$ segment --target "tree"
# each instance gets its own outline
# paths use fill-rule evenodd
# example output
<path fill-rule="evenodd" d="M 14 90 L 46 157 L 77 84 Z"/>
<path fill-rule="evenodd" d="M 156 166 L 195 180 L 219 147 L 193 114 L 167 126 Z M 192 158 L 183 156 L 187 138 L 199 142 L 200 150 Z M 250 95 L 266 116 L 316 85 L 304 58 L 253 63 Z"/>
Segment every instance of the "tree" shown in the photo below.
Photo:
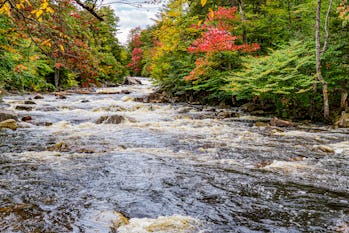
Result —
<path fill-rule="evenodd" d="M 320 43 L 321 35 L 320 31 L 321 15 L 321 5 L 322 1 L 321 0 L 317 0 L 316 16 L 315 33 L 315 38 L 316 48 L 315 46 L 316 54 L 316 73 L 317 79 L 318 79 L 322 86 L 323 97 L 324 113 L 323 112 L 325 120 L 329 120 L 330 113 L 329 108 L 328 88 L 328 84 L 324 78 L 323 78 L 321 70 L 321 57 L 323 54 L 327 49 L 328 39 L 329 35 L 328 26 L 329 16 L 331 9 L 332 4 L 332 0 L 329 1 L 329 3 L 328 10 L 326 14 L 325 25 L 325 29 L 326 35 L 324 41 L 322 49 L 321 46 L 321 41 Z"/>

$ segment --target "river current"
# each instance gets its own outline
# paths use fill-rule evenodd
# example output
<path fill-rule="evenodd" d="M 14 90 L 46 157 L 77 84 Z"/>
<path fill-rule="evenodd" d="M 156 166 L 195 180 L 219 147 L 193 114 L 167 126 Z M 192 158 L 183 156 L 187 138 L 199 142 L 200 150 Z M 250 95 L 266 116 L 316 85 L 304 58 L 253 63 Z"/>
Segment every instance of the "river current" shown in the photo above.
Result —
<path fill-rule="evenodd" d="M 14 131 L 4 129 L 0 131 L 0 232 L 116 232 L 201 233 L 248 232 L 349 232 L 349 131 L 345 129 L 334 129 L 324 126 L 315 126 L 282 128 L 272 127 L 255 127 L 252 117 L 244 116 L 221 119 L 216 115 L 220 110 L 207 106 L 172 103 L 145 103 L 134 100 L 154 91 L 148 79 L 141 79 L 142 85 L 97 89 L 95 93 L 85 94 L 67 94 L 65 99 L 52 94 L 45 94 L 43 99 L 33 99 L 32 111 L 16 110 L 35 95 L 11 95 L 3 98 L 2 107 L 16 112 L 20 118 L 27 115 L 31 116 L 32 122 L 21 122 L 21 127 Z M 106 119 L 114 115 L 121 117 L 119 124 L 111 124 Z"/>

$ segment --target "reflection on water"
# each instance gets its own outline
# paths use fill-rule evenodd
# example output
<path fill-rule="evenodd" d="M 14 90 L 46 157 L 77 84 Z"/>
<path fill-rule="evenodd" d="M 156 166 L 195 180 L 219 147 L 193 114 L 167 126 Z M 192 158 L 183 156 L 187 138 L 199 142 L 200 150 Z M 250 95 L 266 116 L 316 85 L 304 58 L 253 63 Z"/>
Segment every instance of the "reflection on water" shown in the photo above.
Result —
<path fill-rule="evenodd" d="M 270 127 L 255 127 L 248 121 L 231 118 L 219 120 L 210 107 L 181 104 L 160 104 L 136 102 L 132 100 L 151 92 L 151 86 L 146 79 L 141 79 L 144 85 L 126 86 L 99 91 L 103 93 L 119 93 L 127 88 L 132 94 L 71 94 L 65 99 L 58 99 L 53 95 L 44 95 L 44 99 L 36 100 L 32 111 L 16 111 L 20 117 L 30 115 L 33 120 L 16 131 L 4 130 L 0 131 L 0 232 L 225 232 L 348 232 L 349 216 L 349 139 L 347 129 L 327 130 L 323 127 L 302 129 L 298 128 L 278 130 Z M 6 109 L 14 109 L 31 95 L 19 96 L 9 96 L 4 98 Z M 125 119 L 119 124 L 97 124 L 99 117 L 119 115 Z"/>

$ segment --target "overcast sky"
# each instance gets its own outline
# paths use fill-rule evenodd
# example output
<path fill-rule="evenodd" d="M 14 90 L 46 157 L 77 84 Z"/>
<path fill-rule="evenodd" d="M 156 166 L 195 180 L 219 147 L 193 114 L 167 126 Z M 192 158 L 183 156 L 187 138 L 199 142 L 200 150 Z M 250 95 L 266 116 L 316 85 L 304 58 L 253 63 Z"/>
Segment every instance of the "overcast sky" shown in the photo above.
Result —
<path fill-rule="evenodd" d="M 127 4 L 119 3 L 120 1 L 107 0 L 108 4 L 113 8 L 117 16 L 120 18 L 117 37 L 122 44 L 125 44 L 130 30 L 138 26 L 142 28 L 147 28 L 145 27 L 154 24 L 153 19 L 156 19 L 156 14 L 161 10 L 161 5 L 149 5 L 143 4 L 142 7 L 135 7 Z M 141 2 L 138 0 L 128 0 L 129 3 L 134 2 Z"/>

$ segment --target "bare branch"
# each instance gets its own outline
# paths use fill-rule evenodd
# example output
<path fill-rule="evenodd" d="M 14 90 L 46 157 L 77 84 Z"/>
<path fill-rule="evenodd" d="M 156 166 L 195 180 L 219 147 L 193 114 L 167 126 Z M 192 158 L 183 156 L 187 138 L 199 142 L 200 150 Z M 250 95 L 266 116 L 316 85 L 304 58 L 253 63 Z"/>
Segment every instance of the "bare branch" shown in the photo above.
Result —
<path fill-rule="evenodd" d="M 97 13 L 94 8 L 95 7 L 91 7 L 85 4 L 79 0 L 75 0 L 76 3 L 84 9 L 86 10 L 95 17 L 101 21 L 104 21 L 104 19 L 99 15 Z"/>

